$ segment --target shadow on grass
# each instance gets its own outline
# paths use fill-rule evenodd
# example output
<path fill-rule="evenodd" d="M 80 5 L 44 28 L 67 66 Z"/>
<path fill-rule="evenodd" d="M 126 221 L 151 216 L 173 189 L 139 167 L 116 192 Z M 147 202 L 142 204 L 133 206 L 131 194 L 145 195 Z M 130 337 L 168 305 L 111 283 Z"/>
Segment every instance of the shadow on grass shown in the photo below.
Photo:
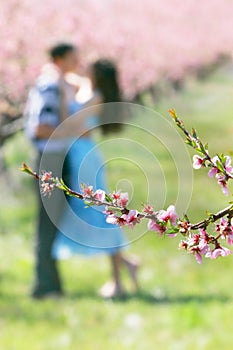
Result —
<path fill-rule="evenodd" d="M 233 299 L 228 296 L 224 295 L 215 294 L 201 295 L 182 295 L 168 296 L 164 295 L 160 296 L 152 295 L 154 294 L 145 291 L 141 291 L 134 294 L 125 294 L 124 296 L 111 299 L 106 299 L 106 301 L 110 300 L 119 303 L 125 303 L 129 302 L 134 301 L 147 304 L 178 304 L 199 303 L 197 304 L 216 302 L 221 303 L 225 303 L 232 302 Z M 79 293 L 74 293 L 66 296 L 67 299 L 75 300 L 80 301 L 87 299 L 97 300 L 102 300 L 100 296 L 93 292 L 77 292 Z"/>
<path fill-rule="evenodd" d="M 84 289 L 76 291 L 67 291 L 63 297 L 58 299 L 63 302 L 70 301 L 78 302 L 87 301 L 101 302 L 104 300 L 119 303 L 135 302 L 143 304 L 150 304 L 154 305 L 165 304 L 188 304 L 195 303 L 199 304 L 212 303 L 228 303 L 233 301 L 232 297 L 228 295 L 220 294 L 182 294 L 170 295 L 159 289 L 150 291 L 142 290 L 137 293 L 129 294 L 128 292 L 121 297 L 112 298 L 108 299 L 104 299 L 98 294 L 96 290 L 91 288 L 87 289 Z M 0 288 L 0 305 L 9 305 L 17 303 L 22 301 L 26 302 L 30 301 L 39 302 L 34 299 L 30 297 L 30 291 L 23 287 L 21 291 L 12 289 Z M 51 299 L 50 298 L 46 298 L 40 301 Z"/>

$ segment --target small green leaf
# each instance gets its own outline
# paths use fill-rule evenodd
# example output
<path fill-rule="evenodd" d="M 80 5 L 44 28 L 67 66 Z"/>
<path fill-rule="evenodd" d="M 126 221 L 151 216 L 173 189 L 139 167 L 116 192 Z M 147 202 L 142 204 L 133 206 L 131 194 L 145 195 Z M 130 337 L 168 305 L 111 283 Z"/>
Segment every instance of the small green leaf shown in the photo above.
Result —
<path fill-rule="evenodd" d="M 175 234 L 179 232 L 179 228 L 178 227 L 174 227 L 174 226 L 170 228 L 169 227 L 166 231 L 166 234 Z"/>
<path fill-rule="evenodd" d="M 70 194 L 66 192 L 68 191 L 69 193 L 69 189 L 68 187 L 64 182 L 62 178 L 59 179 L 57 178 L 55 179 L 54 180 L 55 185 L 56 183 L 56 187 L 64 191 L 65 191 L 66 194 Z"/>
<path fill-rule="evenodd" d="M 185 143 L 192 147 L 193 147 L 192 142 L 189 138 L 186 138 Z"/>
<path fill-rule="evenodd" d="M 216 167 L 222 172 L 226 171 L 225 170 L 224 167 L 220 161 L 218 159 L 216 162 Z"/>
<path fill-rule="evenodd" d="M 192 135 L 196 140 L 197 138 L 197 134 L 194 128 L 192 128 Z"/>
<path fill-rule="evenodd" d="M 108 203 L 112 203 L 113 200 L 111 196 L 107 194 L 105 194 L 105 199 Z"/>
<path fill-rule="evenodd" d="M 203 145 L 200 141 L 199 146 L 200 144 L 200 148 L 203 154 L 205 154 L 206 150 L 204 145 L 203 147 Z"/>
<path fill-rule="evenodd" d="M 197 147 L 197 145 L 195 141 L 193 139 L 192 142 L 192 147 L 195 148 Z"/>

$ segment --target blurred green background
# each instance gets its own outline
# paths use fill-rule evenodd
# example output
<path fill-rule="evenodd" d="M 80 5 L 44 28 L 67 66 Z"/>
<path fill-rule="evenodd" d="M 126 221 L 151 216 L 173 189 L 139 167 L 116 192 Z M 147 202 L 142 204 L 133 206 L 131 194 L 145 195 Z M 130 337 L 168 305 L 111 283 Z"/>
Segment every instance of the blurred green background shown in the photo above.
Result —
<path fill-rule="evenodd" d="M 232 349 L 233 344 L 232 329 L 233 297 L 232 256 L 211 261 L 205 260 L 201 266 L 197 264 L 194 257 L 178 250 L 179 239 L 159 238 L 156 233 L 149 232 L 132 244 L 128 251 L 141 256 L 142 264 L 139 274 L 141 289 L 140 293 L 127 296 L 124 300 L 106 301 L 97 296 L 97 291 L 109 277 L 110 269 L 107 257 L 88 259 L 77 257 L 60 263 L 66 294 L 63 299 L 57 300 L 34 301 L 29 298 L 33 275 L 33 245 L 36 205 L 32 187 L 32 179 L 20 173 L 19 168 L 22 160 L 32 165 L 33 154 L 30 146 L 21 132 L 7 142 L 5 151 L 9 172 L 7 178 L 1 177 L 0 244 L 1 257 L 0 268 L 0 350 L 51 350 L 66 349 L 70 350 L 83 349 L 87 350 L 122 349 L 149 350 L 154 349 L 185 350 L 203 349 L 207 350 Z M 208 141 L 211 155 L 220 151 L 228 153 L 233 149 L 232 139 L 233 129 L 232 113 L 233 107 L 233 69 L 231 64 L 212 73 L 206 80 L 199 81 L 194 79 L 187 80 L 183 90 L 160 99 L 156 106 L 152 106 L 147 95 L 143 96 L 145 103 L 166 117 L 170 108 L 175 108 L 189 127 L 195 127 L 204 141 Z M 194 173 L 192 198 L 188 211 L 190 218 L 195 221 L 204 218 L 206 210 L 214 212 L 227 205 L 231 197 L 227 198 L 222 195 L 221 190 L 213 179 L 208 178 L 205 170 Z M 131 165 L 123 165 L 124 178 L 134 178 L 134 192 L 131 206 L 140 208 L 141 203 L 145 200 L 143 186 L 147 184 L 140 171 L 135 172 Z M 172 171 L 166 171 L 167 193 L 166 203 L 170 204 L 174 198 L 173 183 L 173 163 L 160 147 L 149 145 L 164 168 Z M 128 128 L 119 136 L 133 138 L 146 145 L 142 135 L 134 128 Z M 109 176 L 110 188 L 114 188 L 122 174 L 120 164 L 119 171 L 111 171 L 111 162 L 109 168 Z M 136 236 L 145 231 L 145 226 L 138 225 L 130 236 Z M 150 190 L 156 199 L 156 184 Z M 106 149 L 106 157 L 110 151 L 114 154 L 114 149 Z M 96 138 L 101 143 L 102 137 L 97 133 Z M 127 277 L 123 275 L 126 285 L 128 285 Z M 191 157 L 193 152 L 189 150 Z"/>

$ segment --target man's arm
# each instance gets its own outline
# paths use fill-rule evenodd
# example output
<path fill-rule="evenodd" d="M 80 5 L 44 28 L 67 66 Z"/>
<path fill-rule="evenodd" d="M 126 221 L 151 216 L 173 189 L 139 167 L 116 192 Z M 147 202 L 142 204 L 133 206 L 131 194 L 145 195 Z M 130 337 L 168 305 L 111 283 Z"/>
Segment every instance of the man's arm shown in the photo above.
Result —
<path fill-rule="evenodd" d="M 60 113 L 61 113 L 60 108 L 61 108 L 60 101 L 60 96 L 59 87 L 54 86 L 43 89 L 43 88 L 40 89 L 36 88 L 32 89 L 29 95 L 28 102 L 25 110 L 26 122 L 26 131 L 29 137 L 33 140 L 45 139 L 49 138 L 51 134 L 59 123 L 61 118 Z"/>

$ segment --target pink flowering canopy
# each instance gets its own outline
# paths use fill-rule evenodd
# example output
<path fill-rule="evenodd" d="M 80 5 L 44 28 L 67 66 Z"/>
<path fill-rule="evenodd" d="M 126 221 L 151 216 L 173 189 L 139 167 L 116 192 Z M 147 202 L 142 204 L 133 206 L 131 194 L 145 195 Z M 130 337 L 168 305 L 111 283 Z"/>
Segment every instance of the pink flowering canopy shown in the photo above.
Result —
<path fill-rule="evenodd" d="M 0 39 L 1 43 L 0 58 L 1 63 L 0 70 L 0 95 L 18 101 L 24 97 L 29 85 L 33 83 L 41 65 L 46 59 L 45 52 L 50 45 L 61 40 L 69 40 L 80 46 L 83 65 L 99 57 L 107 56 L 115 60 L 119 67 L 121 83 L 125 96 L 130 98 L 142 90 L 154 84 L 162 77 L 177 79 L 181 78 L 188 72 L 215 61 L 220 54 L 231 54 L 233 45 L 232 24 L 233 1 L 207 0 L 199 2 L 195 0 L 146 0 L 142 2 L 133 0 L 122 1 L 116 0 L 58 0 L 53 0 L 40 2 L 35 0 L 2 0 L 0 15 Z"/>

